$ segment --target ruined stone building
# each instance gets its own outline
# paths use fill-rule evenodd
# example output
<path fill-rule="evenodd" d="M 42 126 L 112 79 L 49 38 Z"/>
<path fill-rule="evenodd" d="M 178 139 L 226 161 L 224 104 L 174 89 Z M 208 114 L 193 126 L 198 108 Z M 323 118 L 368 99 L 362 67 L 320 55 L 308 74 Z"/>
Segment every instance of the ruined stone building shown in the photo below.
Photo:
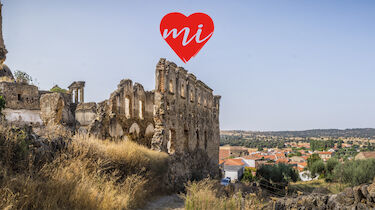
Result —
<path fill-rule="evenodd" d="M 99 103 L 92 102 L 86 103 L 84 99 L 84 93 L 85 81 L 74 81 L 68 88 L 68 92 L 55 92 L 39 90 L 37 86 L 20 82 L 16 82 L 11 71 L 4 63 L 7 53 L 1 32 L 0 34 L 0 95 L 6 99 L 6 107 L 2 112 L 6 120 L 13 123 L 25 123 L 35 126 L 59 125 L 76 132 L 85 133 L 102 139 L 125 140 L 132 140 L 158 151 L 163 151 L 170 154 L 172 163 L 169 180 L 188 179 L 193 179 L 208 175 L 214 176 L 218 174 L 219 142 L 219 110 L 220 96 L 213 95 L 213 90 L 186 70 L 165 59 L 160 59 L 156 66 L 155 75 L 155 90 L 145 91 L 141 84 L 135 83 L 128 79 L 121 80 L 114 92 L 110 94 L 109 99 Z"/>

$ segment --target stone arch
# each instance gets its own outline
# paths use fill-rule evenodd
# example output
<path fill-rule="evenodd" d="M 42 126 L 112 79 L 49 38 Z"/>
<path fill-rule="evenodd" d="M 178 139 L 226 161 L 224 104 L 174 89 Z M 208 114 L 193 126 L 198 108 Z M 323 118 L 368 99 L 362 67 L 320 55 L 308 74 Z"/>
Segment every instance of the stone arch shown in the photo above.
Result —
<path fill-rule="evenodd" d="M 137 123 L 133 123 L 129 129 L 129 134 L 130 134 L 134 137 L 139 137 L 140 132 L 140 128 L 138 124 Z"/>
<path fill-rule="evenodd" d="M 154 127 L 152 123 L 150 123 L 146 128 L 145 133 L 145 137 L 152 137 L 154 133 Z"/>

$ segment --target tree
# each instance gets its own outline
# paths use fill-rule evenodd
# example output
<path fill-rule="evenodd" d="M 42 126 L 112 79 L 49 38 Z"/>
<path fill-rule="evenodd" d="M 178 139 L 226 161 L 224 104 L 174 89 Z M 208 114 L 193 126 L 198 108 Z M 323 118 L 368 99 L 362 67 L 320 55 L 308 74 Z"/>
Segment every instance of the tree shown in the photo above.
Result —
<path fill-rule="evenodd" d="M 327 173 L 331 174 L 336 166 L 340 163 L 339 162 L 337 159 L 333 158 L 329 159 L 326 163 L 326 169 Z"/>
<path fill-rule="evenodd" d="M 5 107 L 6 102 L 3 96 L 0 96 L 0 114 Z"/>
<path fill-rule="evenodd" d="M 350 184 L 352 186 L 361 185 L 359 184 L 369 183 L 374 179 L 375 175 L 375 159 L 368 159 L 364 160 L 360 160 L 348 161 L 343 164 L 338 164 L 335 168 L 333 172 L 333 176 L 336 180 L 341 182 Z"/>
<path fill-rule="evenodd" d="M 69 92 L 65 89 L 60 88 L 58 85 L 57 85 L 56 85 L 49 90 L 52 92 L 65 93 Z"/>
<path fill-rule="evenodd" d="M 326 168 L 324 162 L 322 160 L 318 160 L 314 162 L 313 162 L 309 168 L 309 170 L 312 176 L 314 177 L 319 176 L 324 177 L 326 173 Z"/>
<path fill-rule="evenodd" d="M 314 162 L 321 160 L 321 159 L 318 154 L 312 154 L 307 160 L 309 170 L 311 171 L 310 168 Z"/>
<path fill-rule="evenodd" d="M 337 144 L 337 148 L 341 149 L 342 148 L 343 140 L 340 139 Z"/>
<path fill-rule="evenodd" d="M 14 74 L 16 81 L 16 82 L 20 83 L 29 84 L 33 81 L 32 77 L 25 72 L 19 71 L 15 71 Z"/>
<path fill-rule="evenodd" d="M 325 180 L 326 182 L 330 182 L 334 180 L 334 177 L 333 172 L 336 166 L 340 164 L 338 160 L 336 158 L 333 158 L 329 159 L 326 163 L 326 169 Z"/>

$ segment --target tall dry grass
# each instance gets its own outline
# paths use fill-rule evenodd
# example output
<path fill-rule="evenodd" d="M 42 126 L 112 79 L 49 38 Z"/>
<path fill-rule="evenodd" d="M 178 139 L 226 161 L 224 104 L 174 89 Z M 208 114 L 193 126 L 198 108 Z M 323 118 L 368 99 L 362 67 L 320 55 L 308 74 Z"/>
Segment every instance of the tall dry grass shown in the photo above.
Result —
<path fill-rule="evenodd" d="M 191 182 L 187 184 L 186 189 L 186 194 L 182 196 L 185 201 L 185 209 L 190 210 L 209 210 L 213 209 L 217 210 L 226 209 L 236 210 L 249 209 L 261 209 L 264 205 L 255 195 L 249 194 L 245 195 L 240 192 L 234 193 L 227 196 L 220 196 L 220 187 L 218 187 L 218 180 L 207 179 L 197 182 Z"/>
<path fill-rule="evenodd" d="M 85 136 L 74 136 L 65 151 L 56 157 L 53 161 L 46 164 L 39 170 L 32 172 L 33 170 L 16 171 L 0 161 L 0 209 L 130 209 L 139 207 L 156 191 L 162 190 L 160 180 L 166 170 L 168 154 L 150 150 L 131 141 L 105 141 Z"/>

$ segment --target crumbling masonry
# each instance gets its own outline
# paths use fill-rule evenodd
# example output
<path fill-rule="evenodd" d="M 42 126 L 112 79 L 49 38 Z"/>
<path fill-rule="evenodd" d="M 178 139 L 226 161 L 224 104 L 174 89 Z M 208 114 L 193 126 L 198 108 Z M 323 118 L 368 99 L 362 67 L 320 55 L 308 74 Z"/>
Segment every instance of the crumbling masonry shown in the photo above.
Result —
<path fill-rule="evenodd" d="M 6 99 L 6 107 L 3 111 L 6 120 L 11 123 L 24 123 L 35 126 L 49 126 L 53 125 L 62 126 L 74 132 L 85 133 L 104 139 L 123 140 L 133 140 L 152 149 L 170 154 L 170 159 L 167 185 L 177 190 L 181 189 L 186 180 L 199 179 L 209 175 L 218 176 L 219 136 L 219 108 L 220 96 L 214 96 L 212 89 L 183 68 L 162 58 L 157 64 L 155 74 L 155 90 L 146 92 L 141 84 L 135 83 L 128 79 L 121 80 L 116 90 L 110 94 L 109 99 L 99 103 L 92 102 L 84 103 L 84 81 L 73 82 L 66 93 L 39 90 L 36 86 L 20 82 L 16 82 L 11 71 L 4 63 L 7 51 L 4 44 L 1 28 L 2 19 L 0 15 L 0 94 Z"/>

